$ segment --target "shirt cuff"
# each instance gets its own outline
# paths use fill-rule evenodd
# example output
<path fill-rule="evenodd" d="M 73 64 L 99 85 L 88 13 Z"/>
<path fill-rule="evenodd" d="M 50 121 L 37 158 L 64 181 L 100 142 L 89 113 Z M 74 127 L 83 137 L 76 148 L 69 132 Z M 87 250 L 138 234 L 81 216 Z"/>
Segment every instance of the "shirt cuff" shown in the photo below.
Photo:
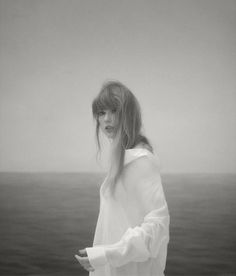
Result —
<path fill-rule="evenodd" d="M 107 260 L 104 247 L 99 246 L 95 247 L 97 246 L 93 247 L 89 247 L 85 248 L 86 250 L 89 261 L 92 267 L 95 269 L 105 265 L 107 262 Z"/>

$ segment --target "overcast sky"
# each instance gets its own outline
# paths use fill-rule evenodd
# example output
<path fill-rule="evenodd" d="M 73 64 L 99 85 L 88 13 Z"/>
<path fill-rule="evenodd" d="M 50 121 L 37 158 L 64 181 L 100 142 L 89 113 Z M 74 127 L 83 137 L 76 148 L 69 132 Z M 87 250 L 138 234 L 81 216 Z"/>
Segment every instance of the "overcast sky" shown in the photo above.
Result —
<path fill-rule="evenodd" d="M 97 171 L 106 170 L 106 154 L 109 144 L 104 140 L 105 152 L 100 167 L 95 160 L 96 149 L 95 142 L 95 125 L 92 118 L 91 103 L 105 80 L 116 79 L 126 84 L 137 97 L 142 108 L 144 131 L 152 143 L 156 154 L 160 159 L 162 172 L 167 173 L 187 172 L 236 173 L 236 27 L 236 0 L 220 0 L 97 0 L 0 0 L 0 171 L 57 171 L 62 172 Z"/>

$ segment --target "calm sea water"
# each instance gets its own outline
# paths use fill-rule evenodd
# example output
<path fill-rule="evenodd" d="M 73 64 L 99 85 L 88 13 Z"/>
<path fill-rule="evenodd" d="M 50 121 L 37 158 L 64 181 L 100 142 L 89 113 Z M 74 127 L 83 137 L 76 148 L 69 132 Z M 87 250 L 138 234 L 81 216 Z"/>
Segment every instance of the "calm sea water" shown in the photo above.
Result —
<path fill-rule="evenodd" d="M 84 173 L 0 173 L 0 276 L 10 276 L 27 275 L 36 276 L 72 276 L 89 275 L 80 266 L 74 256 L 78 250 L 88 246 L 92 246 L 93 237 L 99 208 L 99 187 L 105 175 Z M 170 240 L 166 270 L 166 276 L 182 275 L 231 276 L 236 275 L 236 175 L 194 175 L 162 175 L 162 180 L 171 216 Z"/>

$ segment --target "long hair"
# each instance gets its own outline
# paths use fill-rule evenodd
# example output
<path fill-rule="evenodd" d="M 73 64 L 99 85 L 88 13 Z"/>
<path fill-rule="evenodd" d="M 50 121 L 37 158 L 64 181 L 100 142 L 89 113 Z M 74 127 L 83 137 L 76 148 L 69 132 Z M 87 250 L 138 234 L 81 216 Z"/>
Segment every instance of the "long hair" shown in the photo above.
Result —
<path fill-rule="evenodd" d="M 116 110 L 115 117 L 118 123 L 114 139 L 113 139 L 110 157 L 110 166 L 107 180 L 109 184 L 111 194 L 114 195 L 115 188 L 117 181 L 121 174 L 124 166 L 124 162 L 125 150 L 135 147 L 137 144 L 142 143 L 153 153 L 153 147 L 149 141 L 142 133 L 142 122 L 140 105 L 137 99 L 134 95 L 125 85 L 118 81 L 109 81 L 104 83 L 99 93 L 92 103 L 92 109 L 93 117 L 96 121 L 96 137 L 98 148 L 98 154 L 101 150 L 99 135 L 100 128 L 99 123 L 99 112 L 106 109 L 112 110 Z"/>

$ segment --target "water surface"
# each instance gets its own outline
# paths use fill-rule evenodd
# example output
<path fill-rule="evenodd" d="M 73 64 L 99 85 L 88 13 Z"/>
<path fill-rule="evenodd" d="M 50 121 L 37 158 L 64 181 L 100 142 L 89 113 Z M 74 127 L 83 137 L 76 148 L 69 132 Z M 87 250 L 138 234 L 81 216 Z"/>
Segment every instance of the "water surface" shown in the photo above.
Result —
<path fill-rule="evenodd" d="M 93 237 L 99 208 L 99 187 L 105 175 L 90 173 L 0 173 L 0 235 L 1 239 L 0 254 L 0 276 L 8 276 L 29 275 L 34 276 L 45 275 L 56 276 L 89 275 L 79 265 L 74 256 L 78 250 L 88 246 L 92 246 Z M 182 275 L 231 276 L 236 275 L 236 175 L 191 175 L 162 175 L 162 180 L 171 216 L 170 240 L 166 270 L 166 276 Z"/>

